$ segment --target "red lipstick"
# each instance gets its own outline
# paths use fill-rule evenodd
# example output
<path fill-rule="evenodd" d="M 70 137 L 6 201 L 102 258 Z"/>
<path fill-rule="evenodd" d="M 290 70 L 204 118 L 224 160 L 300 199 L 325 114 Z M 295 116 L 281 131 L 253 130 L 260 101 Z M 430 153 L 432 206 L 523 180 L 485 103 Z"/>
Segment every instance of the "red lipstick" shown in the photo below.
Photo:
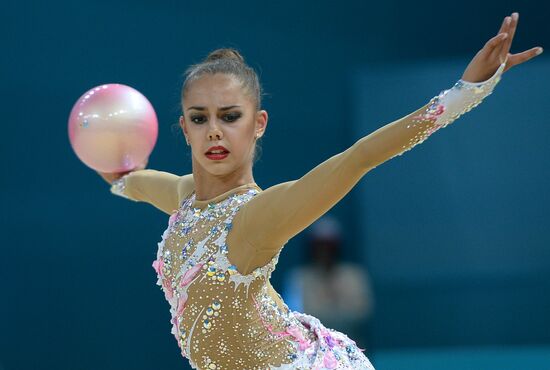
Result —
<path fill-rule="evenodd" d="M 205 153 L 206 157 L 212 160 L 221 160 L 227 157 L 229 153 L 229 152 L 225 147 L 221 146 L 214 146 L 210 148 L 209 148 L 207 152 Z"/>

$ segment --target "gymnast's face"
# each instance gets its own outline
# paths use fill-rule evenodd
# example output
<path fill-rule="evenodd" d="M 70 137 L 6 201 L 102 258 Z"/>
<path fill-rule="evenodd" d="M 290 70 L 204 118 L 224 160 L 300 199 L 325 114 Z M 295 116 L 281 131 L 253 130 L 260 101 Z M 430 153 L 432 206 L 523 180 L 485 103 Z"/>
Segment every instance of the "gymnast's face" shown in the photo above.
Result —
<path fill-rule="evenodd" d="M 204 172 L 220 177 L 243 174 L 247 171 L 251 171 L 256 139 L 263 135 L 267 124 L 267 111 L 257 111 L 255 101 L 242 86 L 239 80 L 231 75 L 218 73 L 213 75 L 204 75 L 189 85 L 184 97 L 183 106 L 183 114 L 180 118 L 180 125 L 191 147 L 193 162 L 193 170 Z M 215 149 L 212 147 L 224 147 Z"/>

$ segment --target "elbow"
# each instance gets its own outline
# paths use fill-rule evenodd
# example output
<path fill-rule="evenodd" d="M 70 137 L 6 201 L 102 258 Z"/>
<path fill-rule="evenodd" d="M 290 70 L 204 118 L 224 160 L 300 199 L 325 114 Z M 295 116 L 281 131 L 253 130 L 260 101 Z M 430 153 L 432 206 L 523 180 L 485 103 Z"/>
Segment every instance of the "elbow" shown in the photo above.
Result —
<path fill-rule="evenodd" d="M 363 137 L 352 145 L 348 150 L 350 151 L 350 154 L 353 158 L 353 163 L 358 167 L 358 171 L 362 172 L 364 174 L 375 168 L 378 164 L 374 157 L 369 149 L 369 142 L 368 137 Z"/>

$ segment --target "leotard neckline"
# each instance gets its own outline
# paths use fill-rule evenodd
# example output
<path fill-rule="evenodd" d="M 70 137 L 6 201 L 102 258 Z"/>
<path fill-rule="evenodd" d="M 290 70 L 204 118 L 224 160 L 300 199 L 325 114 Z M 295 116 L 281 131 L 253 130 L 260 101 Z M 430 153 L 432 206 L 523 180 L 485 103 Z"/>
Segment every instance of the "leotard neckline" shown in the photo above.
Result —
<path fill-rule="evenodd" d="M 193 200 L 193 208 L 203 208 L 210 204 L 218 203 L 233 194 L 235 194 L 244 191 L 242 190 L 252 189 L 263 190 L 254 182 L 248 183 L 229 190 L 221 194 L 210 199 L 204 200 Z M 191 196 L 195 193 L 194 189 Z"/>

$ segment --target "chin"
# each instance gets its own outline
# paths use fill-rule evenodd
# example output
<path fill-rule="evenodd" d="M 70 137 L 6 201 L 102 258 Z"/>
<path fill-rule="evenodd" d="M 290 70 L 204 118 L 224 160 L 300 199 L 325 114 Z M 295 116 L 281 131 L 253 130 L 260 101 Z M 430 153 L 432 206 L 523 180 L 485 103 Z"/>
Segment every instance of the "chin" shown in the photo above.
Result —
<path fill-rule="evenodd" d="M 219 163 L 202 163 L 201 166 L 205 172 L 206 172 L 214 176 L 224 176 L 229 174 L 235 171 L 235 170 L 234 166 L 232 166 L 226 163 L 222 163 L 218 162 Z"/>
<path fill-rule="evenodd" d="M 230 174 L 235 171 L 219 168 L 214 168 L 216 169 L 207 169 L 207 172 L 214 176 L 222 177 Z"/>
<path fill-rule="evenodd" d="M 223 161 L 212 161 L 207 158 L 199 161 L 195 156 L 193 159 L 195 164 L 196 164 L 201 168 L 204 173 L 208 173 L 209 175 L 221 177 L 230 175 L 236 172 L 243 170 L 243 164 L 236 163 L 233 161 L 221 160 Z"/>

